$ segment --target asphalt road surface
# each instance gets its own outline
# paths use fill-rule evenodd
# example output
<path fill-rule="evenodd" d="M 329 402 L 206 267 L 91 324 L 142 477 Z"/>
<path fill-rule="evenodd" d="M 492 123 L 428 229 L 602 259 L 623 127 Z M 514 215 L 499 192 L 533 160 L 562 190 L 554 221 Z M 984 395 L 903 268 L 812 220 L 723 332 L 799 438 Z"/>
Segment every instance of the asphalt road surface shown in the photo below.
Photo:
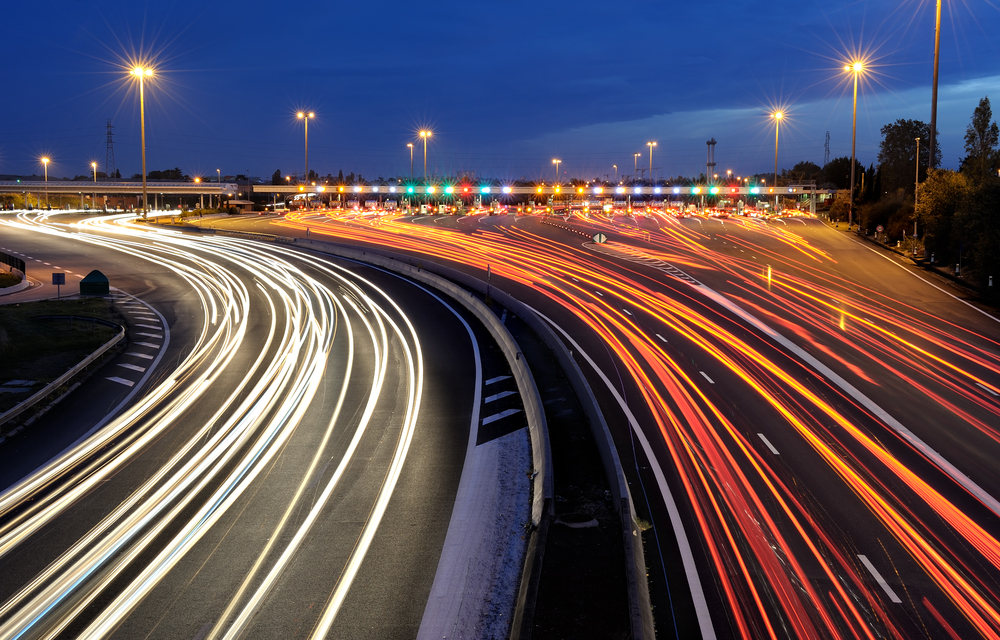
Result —
<path fill-rule="evenodd" d="M 961 291 L 813 218 L 770 220 L 664 216 L 608 217 L 419 216 L 389 217 L 317 212 L 271 219 L 271 233 L 310 234 L 315 239 L 379 246 L 450 264 L 484 277 L 488 266 L 493 283 L 537 309 L 560 331 L 588 376 L 611 426 L 639 508 L 654 526 L 645 538 L 658 630 L 661 637 L 854 637 L 945 638 L 996 637 L 1000 630 L 1000 496 L 996 464 L 1000 445 L 1000 325 L 994 312 L 963 300 Z M 598 246 L 590 240 L 600 230 L 610 241 Z"/>
<path fill-rule="evenodd" d="M 98 376 L 87 383 L 102 407 L 123 403 L 133 387 L 137 393 L 112 420 L 100 425 L 98 411 L 52 414 L 46 428 L 62 432 L 59 442 L 48 444 L 32 429 L 0 447 L 6 489 L 0 498 L 0 637 L 147 637 L 180 638 L 279 637 L 414 637 L 419 626 L 448 524 L 467 445 L 477 363 L 472 356 L 474 336 L 444 302 L 419 287 L 380 270 L 235 238 L 186 238 L 182 234 L 136 230 L 97 217 L 31 216 L 4 227 L 4 243 L 55 268 L 77 272 L 99 267 L 120 292 L 116 301 L 150 334 L 131 341 L 128 352 L 163 356 L 138 373 L 131 387 Z M 104 383 L 123 387 L 111 395 L 97 388 Z M 52 459 L 23 479 L 17 477 L 53 455 Z"/>

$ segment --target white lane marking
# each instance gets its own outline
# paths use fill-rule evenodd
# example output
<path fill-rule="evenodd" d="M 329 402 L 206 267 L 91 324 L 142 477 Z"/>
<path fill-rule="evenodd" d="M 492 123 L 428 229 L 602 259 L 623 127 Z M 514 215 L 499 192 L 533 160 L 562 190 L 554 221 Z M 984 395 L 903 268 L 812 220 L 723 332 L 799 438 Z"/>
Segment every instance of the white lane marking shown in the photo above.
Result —
<path fill-rule="evenodd" d="M 623 308 L 622 311 L 628 315 L 631 316 L 634 315 L 626 309 Z"/>
<path fill-rule="evenodd" d="M 661 341 L 665 343 L 666 343 L 669 341 L 661 335 L 657 333 L 657 334 L 654 335 Z"/>
<path fill-rule="evenodd" d="M 146 368 L 127 363 L 119 363 L 118 366 L 135 371 L 140 373 L 145 372 Z"/>
<path fill-rule="evenodd" d="M 1000 516 L 1000 502 L 991 494 L 980 486 L 881 407 L 839 375 L 793 342 L 721 294 L 703 285 L 692 285 L 786 349 L 836 385 L 912 445 L 918 451 L 996 514 Z"/>
<path fill-rule="evenodd" d="M 980 383 L 976 382 L 975 385 L 986 391 L 995 397 L 1000 397 L 1000 394 L 998 394 L 994 391 L 985 386 Z"/>
<path fill-rule="evenodd" d="M 902 603 L 901 599 L 896 594 L 888 584 L 870 561 L 865 555 L 859 554 L 858 557 L 873 576 L 879 585 L 889 597 L 892 602 L 897 603 Z"/>
<path fill-rule="evenodd" d="M 137 327 L 153 329 L 158 329 L 162 328 L 158 325 L 138 324 L 136 324 Z M 142 335 L 149 335 L 147 334 L 139 334 Z"/>
<path fill-rule="evenodd" d="M 759 437 L 770 450 L 774 455 L 780 455 L 778 451 L 769 441 L 763 433 L 757 433 Z"/>
<path fill-rule="evenodd" d="M 582 356 L 601 379 L 627 418 L 632 431 L 638 439 L 651 470 L 656 480 L 660 495 L 664 502 L 678 548 L 701 632 L 701 640 L 717 640 L 704 591 L 685 526 L 662 469 L 649 441 L 631 410 L 613 383 L 581 346 L 561 327 L 545 315 L 533 308 L 529 308 L 560 333 L 573 348 L 575 352 Z"/>
<path fill-rule="evenodd" d="M 872 252 L 893 264 L 907 273 L 960 302 L 987 317 L 1000 323 L 1000 319 L 988 313 L 966 301 L 937 286 L 929 281 L 906 268 L 906 267 L 883 255 L 874 249 L 865 245 L 859 241 L 852 239 L 855 242 Z"/>
<path fill-rule="evenodd" d="M 599 291 L 595 291 L 595 292 L 598 296 L 603 297 L 603 293 L 602 295 Z"/>
<path fill-rule="evenodd" d="M 145 354 L 142 354 L 134 352 L 127 352 L 126 355 L 140 358 L 145 359 L 151 360 L 155 357 L 154 356 Z"/>
<path fill-rule="evenodd" d="M 119 377 L 108 377 L 105 379 L 130 387 L 134 386 L 134 382 L 129 380 L 124 379 Z"/>
<path fill-rule="evenodd" d="M 151 338 L 163 338 L 162 334 L 155 333 L 141 332 L 137 332 L 136 335 Z"/>
<path fill-rule="evenodd" d="M 161 345 L 160 344 L 145 342 L 135 342 L 136 345 L 141 346 L 159 349 Z"/>
<path fill-rule="evenodd" d="M 484 403 L 489 403 L 512 395 L 516 395 L 516 392 L 512 391 L 504 391 L 499 393 L 489 396 L 484 399 Z"/>
<path fill-rule="evenodd" d="M 487 417 L 482 420 L 482 425 L 484 426 L 491 423 L 514 414 L 521 412 L 521 409 L 509 409 L 504 411 Z"/>
<path fill-rule="evenodd" d="M 703 371 L 699 371 L 700 374 L 711 384 L 715 384 L 713 380 Z"/>
<path fill-rule="evenodd" d="M 512 377 L 508 375 L 502 375 L 504 376 L 499 376 L 489 379 L 485 381 L 484 386 L 488 386 L 507 379 Z"/>
<path fill-rule="evenodd" d="M 506 319 L 508 313 L 506 309 L 504 309 L 501 316 L 500 320 L 501 324 L 505 324 Z"/>

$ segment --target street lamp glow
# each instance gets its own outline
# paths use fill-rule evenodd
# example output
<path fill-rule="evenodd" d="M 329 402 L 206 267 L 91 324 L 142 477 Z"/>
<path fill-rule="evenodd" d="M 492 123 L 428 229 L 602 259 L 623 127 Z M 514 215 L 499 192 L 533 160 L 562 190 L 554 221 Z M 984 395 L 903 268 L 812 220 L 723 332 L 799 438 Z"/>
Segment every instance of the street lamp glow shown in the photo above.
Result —
<path fill-rule="evenodd" d="M 653 177 L 652 170 L 652 157 L 653 147 L 657 146 L 657 142 L 652 141 L 646 143 L 649 148 L 649 157 L 650 155 L 649 164 L 649 175 L 651 182 Z"/>
<path fill-rule="evenodd" d="M 305 173 L 304 180 L 308 181 L 310 176 L 308 166 L 308 121 L 316 116 L 313 112 L 303 112 L 301 111 L 296 114 L 298 119 L 303 120 L 304 124 L 305 148 Z"/>
<path fill-rule="evenodd" d="M 142 157 L 143 207 L 143 219 L 147 218 L 148 207 L 146 158 L 145 131 L 144 96 L 144 79 L 153 76 L 153 69 L 148 67 L 136 66 L 129 72 L 131 76 L 138 78 L 139 82 L 140 104 L 141 151 Z"/>
<path fill-rule="evenodd" d="M 853 200 L 855 177 L 856 147 L 857 96 L 858 78 L 860 74 L 864 72 L 864 66 L 862 61 L 856 61 L 853 63 L 845 66 L 845 70 L 853 74 L 853 107 L 852 140 L 851 175 L 849 203 L 849 212 L 848 229 L 850 229 L 853 223 Z"/>
<path fill-rule="evenodd" d="M 427 175 L 427 139 L 433 136 L 431 130 L 421 130 L 419 133 L 420 138 L 423 140 L 424 160 L 424 165 L 423 176 L 426 181 Z"/>

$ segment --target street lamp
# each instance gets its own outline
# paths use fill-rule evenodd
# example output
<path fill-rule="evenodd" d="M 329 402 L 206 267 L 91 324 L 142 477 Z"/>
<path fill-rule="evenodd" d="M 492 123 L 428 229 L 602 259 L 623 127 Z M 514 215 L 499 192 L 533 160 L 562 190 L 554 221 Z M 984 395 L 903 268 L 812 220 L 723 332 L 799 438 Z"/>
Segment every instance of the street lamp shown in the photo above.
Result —
<path fill-rule="evenodd" d="M 641 155 L 641 153 L 634 153 L 634 173 L 633 179 L 634 181 L 637 177 L 637 160 Z"/>
<path fill-rule="evenodd" d="M 731 178 L 732 170 L 727 170 L 727 181 L 731 181 Z"/>
<path fill-rule="evenodd" d="M 849 213 L 848 228 L 850 231 L 853 221 L 853 198 L 855 178 L 856 126 L 857 104 L 857 95 L 858 77 L 864 70 L 864 66 L 862 61 L 857 61 L 844 67 L 845 71 L 853 72 L 853 114 L 852 137 L 852 150 L 849 201 Z"/>
<path fill-rule="evenodd" d="M 650 180 L 652 181 L 653 174 L 652 173 L 652 157 L 653 147 L 657 146 L 657 142 L 648 142 L 646 143 L 649 148 L 649 170 Z"/>
<path fill-rule="evenodd" d="M 423 130 L 418 133 L 423 140 L 424 162 L 424 166 L 423 173 L 425 182 L 427 178 L 427 139 L 432 136 L 432 132 L 428 130 Z"/>
<path fill-rule="evenodd" d="M 47 208 L 48 206 L 48 202 L 47 179 L 47 166 L 50 161 L 49 157 L 42 157 L 41 161 L 43 164 L 44 171 L 45 189 L 45 202 Z"/>
<path fill-rule="evenodd" d="M 920 156 L 919 158 L 920 137 L 915 138 L 916 144 L 916 169 L 915 182 L 914 205 L 915 209 L 914 214 L 913 250 L 913 255 L 916 256 L 917 219 L 916 207 L 918 203 L 919 173 Z"/>
<path fill-rule="evenodd" d="M 146 154 L 144 118 L 144 78 L 153 76 L 153 70 L 150 68 L 137 67 L 131 70 L 130 74 L 139 79 L 140 98 L 141 145 L 142 163 L 143 199 L 143 218 L 146 219 L 148 210 L 147 201 L 147 185 Z"/>
<path fill-rule="evenodd" d="M 939 63 L 941 23 L 941 0 L 937 0 L 936 5 L 936 15 L 935 38 L 932 89 L 932 98 L 928 153 L 929 151 L 929 168 L 934 168 L 935 164 L 936 134 L 937 101 L 938 91 Z"/>
<path fill-rule="evenodd" d="M 91 166 L 93 171 L 95 187 L 97 182 L 97 170 L 96 172 L 97 162 L 91 162 Z M 96 188 L 95 191 L 92 195 L 92 203 L 96 209 Z"/>
<path fill-rule="evenodd" d="M 618 168 L 616 164 L 613 165 L 613 166 L 615 173 L 615 183 L 617 183 L 618 179 Z"/>
<path fill-rule="evenodd" d="M 407 143 L 407 147 L 409 148 L 410 156 L 410 177 L 412 180 L 413 174 L 413 169 L 414 155 L 413 157 L 414 149 L 414 145 L 411 143 Z"/>
<path fill-rule="evenodd" d="M 778 162 L 778 147 L 780 123 L 784 116 L 783 111 L 776 111 L 771 115 L 775 122 L 776 131 L 775 136 L 775 151 L 774 174 L 774 184 L 777 188 Z M 777 214 L 778 204 L 778 194 L 776 190 L 775 195 L 775 208 L 774 213 Z"/>
<path fill-rule="evenodd" d="M 305 141 L 305 180 L 309 181 L 308 156 L 308 120 L 315 117 L 313 112 L 297 112 L 297 118 L 304 121 Z"/>
<path fill-rule="evenodd" d="M 559 182 L 559 165 L 562 161 L 559 159 L 553 159 L 552 162 L 555 165 L 556 169 L 556 184 L 560 183 Z"/>

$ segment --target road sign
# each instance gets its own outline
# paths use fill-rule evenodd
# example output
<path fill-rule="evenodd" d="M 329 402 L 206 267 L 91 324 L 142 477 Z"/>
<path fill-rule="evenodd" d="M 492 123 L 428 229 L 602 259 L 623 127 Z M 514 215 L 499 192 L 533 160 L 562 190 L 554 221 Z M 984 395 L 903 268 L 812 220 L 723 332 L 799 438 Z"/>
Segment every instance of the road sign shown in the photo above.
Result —
<path fill-rule="evenodd" d="M 65 273 L 52 273 L 52 285 L 65 285 Z"/>
<path fill-rule="evenodd" d="M 881 233 L 885 230 L 884 229 L 883 225 L 878 225 L 876 229 L 877 233 Z"/>
<path fill-rule="evenodd" d="M 607 239 L 606 235 L 602 233 L 598 233 L 593 236 L 593 241 L 598 244 L 606 243 Z"/>

